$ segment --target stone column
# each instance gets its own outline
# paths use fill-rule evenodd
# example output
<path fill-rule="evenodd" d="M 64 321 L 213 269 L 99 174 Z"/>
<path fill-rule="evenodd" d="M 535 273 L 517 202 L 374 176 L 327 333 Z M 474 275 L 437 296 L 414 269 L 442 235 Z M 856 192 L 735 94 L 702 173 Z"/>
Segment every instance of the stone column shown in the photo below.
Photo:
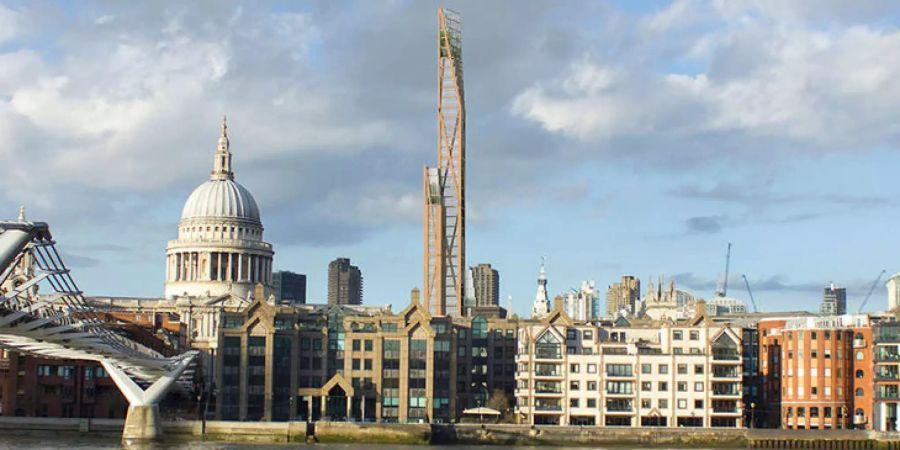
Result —
<path fill-rule="evenodd" d="M 346 419 L 349 421 L 351 417 L 352 413 L 352 397 L 348 395 L 347 397 L 346 395 Z"/>
<path fill-rule="evenodd" d="M 306 396 L 307 400 L 307 422 L 311 422 L 313 418 L 313 396 L 309 395 L 311 396 Z"/>
<path fill-rule="evenodd" d="M 321 413 L 320 418 L 324 418 L 326 416 L 326 412 L 327 400 L 328 396 L 326 392 L 322 394 L 320 409 L 321 409 Z"/>
<path fill-rule="evenodd" d="M 880 407 L 880 412 L 878 421 L 875 425 L 874 429 L 877 431 L 887 431 L 886 419 L 888 418 L 887 411 L 887 402 L 881 402 Z"/>
<path fill-rule="evenodd" d="M 365 410 L 366 398 L 367 397 L 363 396 L 360 398 L 360 402 L 361 416 L 360 421 L 363 422 L 365 421 Z"/>
<path fill-rule="evenodd" d="M 236 280 L 241 282 L 243 275 L 243 259 L 244 259 L 242 254 L 237 254 L 238 261 L 237 272 L 237 276 Z"/>

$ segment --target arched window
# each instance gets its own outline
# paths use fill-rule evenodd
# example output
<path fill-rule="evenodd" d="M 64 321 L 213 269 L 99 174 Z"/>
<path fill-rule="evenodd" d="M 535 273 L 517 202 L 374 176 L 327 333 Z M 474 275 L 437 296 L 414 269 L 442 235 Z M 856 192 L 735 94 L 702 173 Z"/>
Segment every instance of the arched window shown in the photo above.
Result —
<path fill-rule="evenodd" d="M 861 369 L 860 369 L 856 371 L 856 378 L 863 378 L 864 376 L 864 371 Z"/>
<path fill-rule="evenodd" d="M 860 408 L 859 408 L 855 410 L 855 415 L 860 416 L 864 416 L 864 410 Z"/>
<path fill-rule="evenodd" d="M 856 360 L 862 360 L 864 359 L 864 355 L 862 351 L 857 351 L 856 354 Z"/>
<path fill-rule="evenodd" d="M 860 397 L 864 396 L 864 392 L 863 388 L 857 388 L 855 392 L 856 397 Z M 857 414 L 861 414 L 861 413 L 862 410 L 857 409 Z"/>

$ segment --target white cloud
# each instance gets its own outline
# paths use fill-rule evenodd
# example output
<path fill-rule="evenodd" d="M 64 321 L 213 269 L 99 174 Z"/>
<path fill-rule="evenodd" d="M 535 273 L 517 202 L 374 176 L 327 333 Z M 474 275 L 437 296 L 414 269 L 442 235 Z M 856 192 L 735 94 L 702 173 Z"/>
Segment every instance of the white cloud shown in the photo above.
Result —
<path fill-rule="evenodd" d="M 21 31 L 20 26 L 21 14 L 1 4 L 0 5 L 0 43 L 4 43 L 17 37 Z"/>
<path fill-rule="evenodd" d="M 888 56 L 900 53 L 900 33 L 894 29 L 883 30 L 863 25 L 849 26 L 829 31 L 771 26 L 770 18 L 741 18 L 718 31 L 696 34 L 689 53 L 675 58 L 708 54 L 708 58 L 697 74 L 655 69 L 642 64 L 609 63 L 598 58 L 586 59 L 570 66 L 558 79 L 539 82 L 522 92 L 512 101 L 512 113 L 539 123 L 547 130 L 589 143 L 604 142 L 613 139 L 646 139 L 660 143 L 676 139 L 687 144 L 718 133 L 742 137 L 749 148 L 763 140 L 814 151 L 852 151 L 875 145 L 894 145 L 898 137 L 897 125 L 900 114 L 900 60 Z M 769 146 L 754 151 L 777 151 L 782 149 Z"/>

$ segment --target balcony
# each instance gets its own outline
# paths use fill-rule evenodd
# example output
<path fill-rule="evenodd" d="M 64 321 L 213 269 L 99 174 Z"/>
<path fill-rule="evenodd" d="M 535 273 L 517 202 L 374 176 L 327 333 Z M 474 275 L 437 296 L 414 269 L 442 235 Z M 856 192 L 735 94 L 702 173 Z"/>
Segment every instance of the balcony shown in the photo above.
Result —
<path fill-rule="evenodd" d="M 891 366 L 889 367 L 877 367 L 875 373 L 875 377 L 876 381 L 893 381 L 900 380 L 900 371 L 897 366 Z"/>
<path fill-rule="evenodd" d="M 561 405 L 557 404 L 537 404 L 534 408 L 534 412 L 550 412 L 561 413 L 562 411 Z"/>
<path fill-rule="evenodd" d="M 713 373 L 713 378 L 736 379 L 741 377 L 741 374 L 737 367 L 738 366 L 732 366 L 728 367 L 718 367 L 714 368 Z"/>
<path fill-rule="evenodd" d="M 612 391 L 604 390 L 605 395 L 613 397 L 632 397 L 635 395 L 634 392 L 616 391 Z"/>
<path fill-rule="evenodd" d="M 711 413 L 714 414 L 739 414 L 740 412 L 736 406 L 732 407 L 717 407 L 711 408 Z"/>
<path fill-rule="evenodd" d="M 742 356 L 735 350 L 713 350 L 713 360 L 716 361 L 740 362 Z"/>
<path fill-rule="evenodd" d="M 634 414 L 633 407 L 629 406 L 617 406 L 611 407 L 607 406 L 605 409 L 605 412 L 611 414 Z"/>
<path fill-rule="evenodd" d="M 877 349 L 875 353 L 875 357 L 876 361 L 881 362 L 896 362 L 900 363 L 900 352 L 897 351 L 896 347 L 890 348 L 882 347 Z"/>
<path fill-rule="evenodd" d="M 730 397 L 735 396 L 739 397 L 742 396 L 742 392 L 740 386 L 736 385 L 732 385 L 714 384 L 712 392 L 713 396 L 721 396 Z"/>

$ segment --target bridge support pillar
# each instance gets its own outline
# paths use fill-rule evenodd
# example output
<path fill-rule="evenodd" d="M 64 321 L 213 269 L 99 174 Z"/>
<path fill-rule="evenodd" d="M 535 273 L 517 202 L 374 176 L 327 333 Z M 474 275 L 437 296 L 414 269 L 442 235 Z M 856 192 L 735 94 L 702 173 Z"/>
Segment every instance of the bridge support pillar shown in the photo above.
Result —
<path fill-rule="evenodd" d="M 160 438 L 163 434 L 158 405 L 155 404 L 151 405 L 130 405 L 127 414 L 123 431 L 122 440 L 126 442 L 156 440 Z"/>
<path fill-rule="evenodd" d="M 158 403 L 178 378 L 189 365 L 195 355 L 192 355 L 181 360 L 145 390 L 136 384 L 134 380 L 121 369 L 108 361 L 102 359 L 101 363 L 129 403 L 122 439 L 126 445 L 160 439 L 163 435 L 163 431 L 159 411 Z"/>

